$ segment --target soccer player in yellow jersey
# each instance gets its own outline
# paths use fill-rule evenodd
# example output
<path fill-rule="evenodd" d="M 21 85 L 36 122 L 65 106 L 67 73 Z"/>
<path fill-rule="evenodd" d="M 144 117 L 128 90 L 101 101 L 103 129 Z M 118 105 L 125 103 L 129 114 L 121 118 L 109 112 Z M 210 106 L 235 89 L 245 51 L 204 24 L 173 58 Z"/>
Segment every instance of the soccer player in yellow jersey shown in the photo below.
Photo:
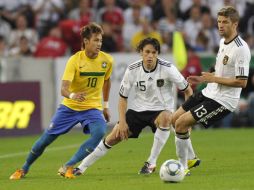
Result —
<path fill-rule="evenodd" d="M 84 133 L 90 133 L 90 138 L 83 143 L 71 159 L 63 166 L 58 171 L 60 175 L 68 175 L 68 172 L 72 172 L 72 166 L 91 153 L 101 140 L 106 132 L 106 119 L 108 122 L 110 117 L 108 107 L 108 101 L 110 89 L 110 76 L 112 72 L 113 58 L 108 54 L 101 51 L 103 30 L 100 26 L 94 23 L 90 23 L 81 29 L 82 46 L 82 50 L 71 56 L 67 63 L 62 79 L 61 93 L 64 97 L 62 104 L 60 105 L 52 119 L 51 123 L 39 139 L 34 144 L 22 168 L 14 172 L 10 177 L 10 179 L 22 179 L 28 172 L 30 167 L 37 158 L 42 154 L 46 147 L 54 141 L 58 136 L 66 133 L 79 123 L 82 125 Z M 104 106 L 102 106 L 102 101 L 104 101 Z"/>

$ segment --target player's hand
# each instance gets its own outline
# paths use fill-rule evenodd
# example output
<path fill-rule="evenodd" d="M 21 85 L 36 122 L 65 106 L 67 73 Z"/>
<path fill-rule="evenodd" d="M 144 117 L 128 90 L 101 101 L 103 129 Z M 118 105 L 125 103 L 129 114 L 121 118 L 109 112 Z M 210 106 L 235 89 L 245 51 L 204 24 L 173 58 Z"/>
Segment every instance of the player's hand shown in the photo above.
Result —
<path fill-rule="evenodd" d="M 126 122 L 119 122 L 119 123 L 116 129 L 116 138 L 120 138 L 121 140 L 125 140 L 125 139 L 127 140 L 129 136 L 129 130 L 128 126 Z"/>
<path fill-rule="evenodd" d="M 106 121 L 109 122 L 111 117 L 110 113 L 108 108 L 104 108 L 103 110 L 103 114 L 105 118 Z"/>
<path fill-rule="evenodd" d="M 204 82 L 203 77 L 201 76 L 189 76 L 188 78 L 187 76 L 187 81 L 191 84 L 197 85 L 198 84 Z"/>
<path fill-rule="evenodd" d="M 82 102 L 86 100 L 85 99 L 86 93 L 84 92 L 79 92 L 75 93 L 72 99 L 78 101 L 78 102 Z"/>
<path fill-rule="evenodd" d="M 202 72 L 202 77 L 205 83 L 206 82 L 208 83 L 213 82 L 214 77 L 214 73 L 206 72 Z"/>

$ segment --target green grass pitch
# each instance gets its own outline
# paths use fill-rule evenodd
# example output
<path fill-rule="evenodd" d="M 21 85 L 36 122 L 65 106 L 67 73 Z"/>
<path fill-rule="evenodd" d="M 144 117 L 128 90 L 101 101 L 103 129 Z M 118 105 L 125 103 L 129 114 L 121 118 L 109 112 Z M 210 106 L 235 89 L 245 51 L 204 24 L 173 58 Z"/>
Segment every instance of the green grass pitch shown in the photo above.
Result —
<path fill-rule="evenodd" d="M 153 139 L 153 135 L 149 132 L 145 132 L 141 134 L 140 138 L 135 140 L 131 139 L 121 143 L 113 148 L 107 155 L 98 161 L 86 171 L 85 175 L 72 180 L 62 178 L 56 175 L 58 168 L 69 159 L 72 154 L 76 151 L 80 143 L 87 137 L 80 132 L 75 132 L 64 135 L 57 139 L 37 161 L 32 167 L 29 174 L 23 180 L 15 181 L 9 180 L 9 176 L 14 170 L 22 165 L 31 146 L 38 136 L 27 137 L 5 138 L 0 138 L 0 190 L 163 190 L 246 190 L 254 190 L 254 129 L 246 129 L 195 130 L 192 133 L 192 142 L 197 154 L 203 160 L 200 166 L 191 170 L 191 176 L 186 177 L 181 183 L 165 183 L 161 181 L 158 174 L 160 165 L 167 159 L 176 159 L 174 140 L 174 136 L 171 134 L 170 138 L 163 150 L 158 160 L 158 164 L 156 172 L 150 176 L 141 176 L 137 174 L 149 154 Z"/>

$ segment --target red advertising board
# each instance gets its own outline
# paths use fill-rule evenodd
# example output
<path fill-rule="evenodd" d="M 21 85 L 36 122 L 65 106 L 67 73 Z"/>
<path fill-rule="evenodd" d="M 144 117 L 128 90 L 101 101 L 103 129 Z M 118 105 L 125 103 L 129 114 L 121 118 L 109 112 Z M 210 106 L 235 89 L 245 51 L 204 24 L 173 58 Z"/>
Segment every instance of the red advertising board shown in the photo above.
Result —
<path fill-rule="evenodd" d="M 36 134 L 40 133 L 42 129 L 41 122 L 41 112 L 40 89 L 40 82 L 8 82 L 6 83 L 0 83 L 0 136 L 12 136 L 23 135 Z"/>

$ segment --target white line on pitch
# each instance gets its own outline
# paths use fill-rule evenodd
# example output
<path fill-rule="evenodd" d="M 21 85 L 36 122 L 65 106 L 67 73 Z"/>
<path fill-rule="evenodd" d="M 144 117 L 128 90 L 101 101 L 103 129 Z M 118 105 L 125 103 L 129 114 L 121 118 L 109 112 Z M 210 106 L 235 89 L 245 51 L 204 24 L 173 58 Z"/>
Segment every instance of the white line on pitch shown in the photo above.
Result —
<path fill-rule="evenodd" d="M 69 149 L 75 148 L 81 145 L 79 144 L 75 144 L 73 145 L 59 147 L 49 148 L 48 147 L 45 151 L 45 152 L 56 151 L 60 150 Z M 28 151 L 24 152 L 14 153 L 10 154 L 0 155 L 0 159 L 9 158 L 19 156 L 21 156 L 26 155 L 30 152 Z"/>

